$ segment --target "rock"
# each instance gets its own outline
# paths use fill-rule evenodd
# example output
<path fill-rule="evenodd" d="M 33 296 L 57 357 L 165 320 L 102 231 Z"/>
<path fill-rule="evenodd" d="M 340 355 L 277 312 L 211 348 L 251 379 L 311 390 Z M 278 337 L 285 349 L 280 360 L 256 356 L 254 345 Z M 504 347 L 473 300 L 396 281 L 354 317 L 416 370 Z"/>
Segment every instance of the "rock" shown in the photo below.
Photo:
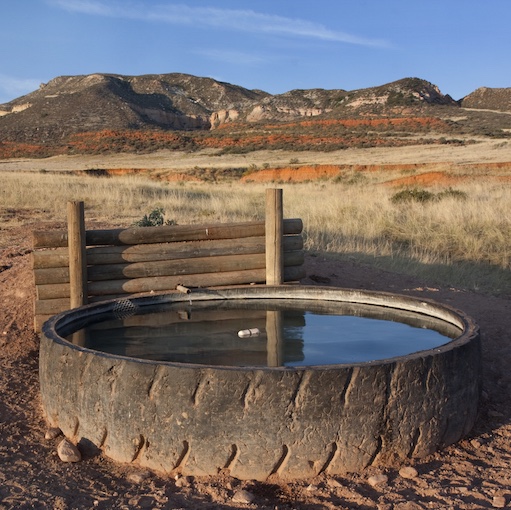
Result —
<path fill-rule="evenodd" d="M 379 474 L 371 476 L 370 476 L 367 481 L 372 487 L 387 483 L 388 480 L 388 476 L 383 474 Z"/>
<path fill-rule="evenodd" d="M 51 440 L 57 438 L 60 434 L 61 436 L 62 432 L 60 428 L 56 427 L 50 427 L 46 430 L 45 435 L 45 439 L 47 440 Z"/>
<path fill-rule="evenodd" d="M 406 467 L 402 467 L 399 471 L 399 474 L 402 478 L 411 479 L 415 478 L 419 475 L 417 471 L 414 467 L 410 466 L 404 466 Z"/>
<path fill-rule="evenodd" d="M 80 452 L 77 447 L 70 442 L 67 438 L 64 438 L 59 444 L 57 448 L 57 452 L 60 459 L 64 462 L 78 462 L 81 460 L 81 456 Z"/>
<path fill-rule="evenodd" d="M 505 497 L 501 496 L 494 496 L 492 502 L 492 506 L 495 508 L 504 508 L 506 505 L 506 501 Z"/>
<path fill-rule="evenodd" d="M 189 481 L 188 481 L 187 477 L 182 477 L 182 476 L 175 479 L 175 483 L 176 487 L 180 488 L 185 487 L 189 485 Z"/>
<path fill-rule="evenodd" d="M 130 473 L 127 477 L 128 480 L 133 483 L 138 484 L 142 483 L 145 480 L 150 477 L 150 473 L 147 471 L 135 471 L 137 472 Z"/>
<path fill-rule="evenodd" d="M 342 484 L 336 480 L 332 478 L 331 478 L 327 480 L 327 485 L 333 488 L 337 488 L 342 487 Z"/>
<path fill-rule="evenodd" d="M 236 503 L 249 504 L 253 502 L 255 498 L 254 494 L 248 491 L 244 490 L 239 490 L 233 495 L 232 500 L 232 502 Z"/>
<path fill-rule="evenodd" d="M 153 508 L 155 504 L 156 503 L 154 498 L 150 496 L 144 495 L 139 498 L 139 500 L 137 506 L 139 508 Z"/>

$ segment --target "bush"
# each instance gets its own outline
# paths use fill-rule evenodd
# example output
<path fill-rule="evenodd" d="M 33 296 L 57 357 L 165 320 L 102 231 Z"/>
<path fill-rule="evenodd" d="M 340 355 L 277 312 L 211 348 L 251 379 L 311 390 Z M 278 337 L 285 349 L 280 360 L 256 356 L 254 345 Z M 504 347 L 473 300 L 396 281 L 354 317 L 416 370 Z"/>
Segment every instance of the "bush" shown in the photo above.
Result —
<path fill-rule="evenodd" d="M 147 214 L 140 220 L 134 223 L 134 226 L 145 227 L 157 226 L 168 225 L 173 225 L 177 223 L 172 220 L 165 221 L 165 212 L 163 208 L 159 207 L 154 209 L 147 215 Z"/>
<path fill-rule="evenodd" d="M 449 188 L 436 194 L 429 191 L 417 188 L 406 189 L 396 193 L 391 197 L 391 201 L 396 204 L 406 202 L 410 202 L 412 201 L 424 203 L 430 201 L 438 201 L 444 198 L 452 198 L 460 200 L 464 200 L 467 198 L 467 194 L 463 191 L 454 189 L 449 187 Z"/>
<path fill-rule="evenodd" d="M 395 204 L 405 202 L 409 202 L 413 201 L 422 203 L 436 199 L 436 195 L 426 190 L 415 188 L 405 189 L 396 193 L 391 197 L 391 201 Z"/>
<path fill-rule="evenodd" d="M 466 200 L 468 195 L 467 194 L 467 193 L 460 190 L 453 189 L 449 187 L 448 189 L 441 192 L 437 195 L 438 199 L 447 198 L 453 198 L 461 200 Z"/>

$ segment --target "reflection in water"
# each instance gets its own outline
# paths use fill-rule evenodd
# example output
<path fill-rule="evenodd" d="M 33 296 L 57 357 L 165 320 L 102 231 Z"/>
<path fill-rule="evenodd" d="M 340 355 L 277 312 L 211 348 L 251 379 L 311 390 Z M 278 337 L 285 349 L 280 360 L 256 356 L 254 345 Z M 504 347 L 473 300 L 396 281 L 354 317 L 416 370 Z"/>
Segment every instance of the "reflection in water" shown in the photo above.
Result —
<path fill-rule="evenodd" d="M 233 366 L 304 366 L 362 362 L 390 358 L 437 347 L 460 335 L 459 329 L 443 321 L 415 313 L 365 305 L 349 305 L 341 303 L 320 303 L 313 301 L 254 300 L 239 302 L 228 300 L 219 302 L 178 303 L 141 308 L 136 314 L 122 318 L 109 315 L 68 336 L 69 340 L 92 349 L 118 355 L 161 361 Z M 239 338 L 238 331 L 258 328 L 259 335 Z"/>
<path fill-rule="evenodd" d="M 267 367 L 277 367 L 285 364 L 284 349 L 285 343 L 286 345 L 283 329 L 282 314 L 285 312 L 269 310 L 266 313 L 267 354 Z M 303 341 L 300 336 L 297 343 L 303 348 Z M 303 361 L 304 357 L 303 355 L 296 361 Z"/>

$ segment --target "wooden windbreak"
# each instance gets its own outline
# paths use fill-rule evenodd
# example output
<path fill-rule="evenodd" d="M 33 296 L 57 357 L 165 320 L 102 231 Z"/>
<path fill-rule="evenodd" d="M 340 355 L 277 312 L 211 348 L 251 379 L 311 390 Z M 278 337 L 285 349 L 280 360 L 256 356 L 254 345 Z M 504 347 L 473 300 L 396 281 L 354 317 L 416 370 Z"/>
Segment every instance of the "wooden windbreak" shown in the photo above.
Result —
<path fill-rule="evenodd" d="M 35 329 L 39 330 L 46 319 L 57 313 L 85 303 L 149 292 L 173 291 L 180 285 L 191 288 L 270 282 L 274 284 L 298 280 L 304 276 L 303 259 L 302 221 L 298 219 L 281 219 L 281 206 L 268 205 L 282 202 L 270 199 L 270 195 L 281 190 L 267 190 L 267 219 L 263 221 L 194 225 L 181 225 L 100 230 L 84 230 L 83 203 L 68 203 L 68 229 L 60 231 L 36 231 L 33 235 L 33 266 L 36 289 L 35 314 Z M 281 233 L 279 240 L 267 242 L 268 225 L 281 224 L 276 231 Z M 271 227 L 271 236 L 275 236 L 275 228 Z M 272 260 L 271 267 L 267 268 L 267 260 Z"/>

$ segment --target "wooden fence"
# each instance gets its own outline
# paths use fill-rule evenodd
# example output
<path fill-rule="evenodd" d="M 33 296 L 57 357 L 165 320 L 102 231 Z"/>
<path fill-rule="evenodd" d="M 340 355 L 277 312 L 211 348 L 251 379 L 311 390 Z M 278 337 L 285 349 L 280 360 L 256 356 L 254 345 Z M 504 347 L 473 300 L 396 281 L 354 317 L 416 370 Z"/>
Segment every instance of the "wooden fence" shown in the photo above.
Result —
<path fill-rule="evenodd" d="M 275 285 L 304 278 L 302 224 L 301 219 L 282 219 L 282 189 L 269 189 L 266 193 L 266 217 L 264 221 L 194 225 L 181 225 L 101 230 L 85 230 L 84 209 L 83 202 L 68 202 L 68 229 L 61 231 L 36 231 L 33 235 L 33 266 L 36 289 L 35 314 L 35 329 L 39 331 L 44 321 L 56 313 L 91 302 L 149 292 L 172 291 L 181 286 L 189 288 L 264 283 Z"/>

